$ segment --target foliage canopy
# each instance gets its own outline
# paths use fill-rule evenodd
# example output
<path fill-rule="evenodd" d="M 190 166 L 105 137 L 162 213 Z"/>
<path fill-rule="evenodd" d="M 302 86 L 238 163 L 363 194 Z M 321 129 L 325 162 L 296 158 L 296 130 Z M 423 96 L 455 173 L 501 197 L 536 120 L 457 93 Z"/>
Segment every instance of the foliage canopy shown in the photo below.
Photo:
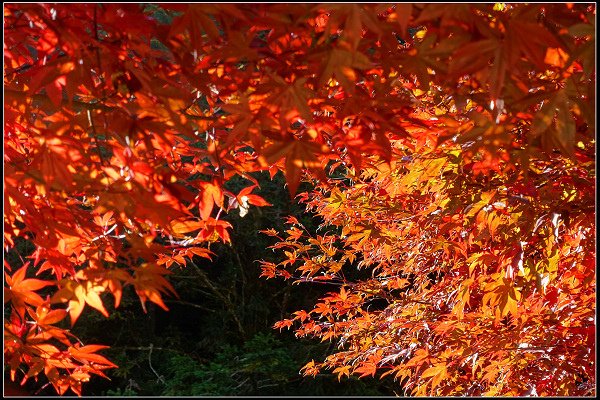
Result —
<path fill-rule="evenodd" d="M 418 395 L 589 395 L 595 392 L 595 4 L 293 4 L 6 4 L 4 8 L 4 239 L 9 261 L 5 261 L 5 359 L 12 378 L 26 381 L 43 373 L 59 394 L 82 391 L 82 383 L 116 365 L 98 353 L 105 346 L 81 344 L 68 330 L 89 306 L 107 317 L 107 293 L 118 307 L 125 287 L 133 286 L 145 311 L 148 300 L 167 310 L 164 297 L 177 295 L 167 277 L 174 266 L 211 256 L 210 243 L 231 241 L 227 214 L 270 205 L 257 193 L 256 171 L 283 172 L 292 196 L 303 179 L 315 182 L 315 189 L 299 196 L 324 222 L 316 235 L 290 216 L 286 232 L 264 231 L 279 240 L 273 247 L 282 253 L 282 262 L 262 262 L 262 276 L 328 284 L 336 288 L 314 306 L 276 324 L 277 328 L 296 326 L 296 335 L 336 341 L 340 349 L 322 361 L 312 361 L 302 369 L 310 376 L 327 367 L 340 377 L 392 375 L 406 391 Z M 24 238 L 34 247 L 25 255 L 14 250 Z M 226 183 L 243 177 L 244 187 L 228 190 Z"/>

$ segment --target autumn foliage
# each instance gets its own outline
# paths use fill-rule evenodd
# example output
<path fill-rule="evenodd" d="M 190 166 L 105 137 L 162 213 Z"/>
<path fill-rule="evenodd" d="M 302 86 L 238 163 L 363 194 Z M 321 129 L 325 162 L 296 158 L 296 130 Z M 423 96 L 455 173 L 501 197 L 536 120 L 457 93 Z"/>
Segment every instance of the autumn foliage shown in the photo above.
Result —
<path fill-rule="evenodd" d="M 109 293 L 118 308 L 123 290 L 135 289 L 144 310 L 148 301 L 166 309 L 163 297 L 177 295 L 168 280 L 170 269 L 195 257 L 211 258 L 210 243 L 230 240 L 227 213 L 247 214 L 249 207 L 270 205 L 253 191 L 258 187 L 253 171 L 284 172 L 290 194 L 295 194 L 302 180 L 314 182 L 314 190 L 298 196 L 324 222 L 316 234 L 290 216 L 287 232 L 269 231 L 282 262 L 262 262 L 262 276 L 330 285 L 331 291 L 310 310 L 300 310 L 274 327 L 294 327 L 296 335 L 335 341 L 338 349 L 324 360 L 311 361 L 302 371 L 309 376 L 326 369 L 340 376 L 392 376 L 405 393 L 417 395 L 595 395 L 595 5 L 591 4 L 327 4 L 164 4 L 8 4 L 4 6 L 4 254 L 18 254 L 5 264 L 5 362 L 13 380 L 25 381 L 43 374 L 59 393 L 81 393 L 82 383 L 116 365 L 98 353 L 106 346 L 83 344 L 68 331 L 89 306 L 106 316 Z M 235 177 L 246 178 L 246 188 L 234 193 L 224 185 Z M 24 241 L 33 245 L 26 254 L 17 249 Z"/>

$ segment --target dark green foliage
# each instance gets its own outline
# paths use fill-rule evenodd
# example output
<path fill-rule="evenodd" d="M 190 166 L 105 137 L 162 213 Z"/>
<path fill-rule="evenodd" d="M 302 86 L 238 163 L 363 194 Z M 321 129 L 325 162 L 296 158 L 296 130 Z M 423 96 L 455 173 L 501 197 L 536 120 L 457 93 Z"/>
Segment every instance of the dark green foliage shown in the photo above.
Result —
<path fill-rule="evenodd" d="M 189 357 L 180 355 L 174 355 L 165 366 L 166 372 L 166 385 L 163 394 L 171 396 L 194 395 L 222 395 L 273 394 L 280 393 L 290 376 L 297 372 L 296 365 L 280 341 L 276 340 L 271 334 L 258 334 L 241 347 L 225 345 L 211 362 L 204 364 L 200 364 Z"/>
<path fill-rule="evenodd" d="M 132 396 L 143 395 L 178 396 L 232 396 L 329 395 L 382 395 L 376 386 L 381 384 L 376 381 L 359 381 L 355 379 L 340 383 L 333 376 L 325 375 L 314 378 L 305 378 L 299 375 L 298 370 L 304 362 L 308 351 L 316 354 L 323 351 L 323 345 L 318 350 L 312 345 L 305 343 L 308 347 L 295 346 L 278 339 L 271 333 L 262 333 L 256 335 L 242 346 L 224 345 L 211 361 L 203 362 L 187 355 L 168 351 L 156 355 L 153 359 L 154 368 L 159 375 L 148 374 L 145 381 L 142 377 L 125 379 L 125 387 L 107 390 L 106 395 Z"/>

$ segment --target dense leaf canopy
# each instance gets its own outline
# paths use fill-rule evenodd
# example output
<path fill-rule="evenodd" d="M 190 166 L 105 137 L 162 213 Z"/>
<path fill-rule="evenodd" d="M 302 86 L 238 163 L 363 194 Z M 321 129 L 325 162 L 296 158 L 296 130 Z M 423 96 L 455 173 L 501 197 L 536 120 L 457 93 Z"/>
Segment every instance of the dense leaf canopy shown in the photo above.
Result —
<path fill-rule="evenodd" d="M 229 212 L 245 216 L 251 206 L 270 206 L 269 199 L 258 196 L 256 172 L 284 173 L 290 195 L 295 195 L 302 181 L 314 182 L 314 189 L 298 196 L 324 223 L 315 233 L 290 216 L 286 232 L 264 231 L 275 238 L 280 262 L 263 261 L 262 276 L 331 285 L 333 289 L 310 310 L 300 310 L 274 327 L 294 327 L 296 334 L 334 341 L 338 349 L 324 360 L 311 361 L 302 369 L 308 376 L 328 368 L 339 377 L 391 375 L 405 392 L 420 395 L 592 395 L 595 385 L 595 4 L 174 4 L 107 4 L 5 4 L 4 9 L 4 244 L 10 254 L 24 238 L 34 249 L 5 264 L 5 360 L 12 378 L 24 382 L 43 373 L 60 395 L 70 390 L 81 395 L 82 383 L 116 365 L 98 352 L 106 346 L 81 343 L 68 329 L 90 307 L 107 317 L 107 293 L 118 308 L 125 286 L 133 287 L 145 312 L 148 301 L 166 309 L 165 298 L 177 295 L 168 277 L 172 269 L 199 258 L 211 259 L 211 243 L 231 241 L 232 224 L 225 219 Z M 245 183 L 234 190 L 226 184 L 236 178 Z"/>

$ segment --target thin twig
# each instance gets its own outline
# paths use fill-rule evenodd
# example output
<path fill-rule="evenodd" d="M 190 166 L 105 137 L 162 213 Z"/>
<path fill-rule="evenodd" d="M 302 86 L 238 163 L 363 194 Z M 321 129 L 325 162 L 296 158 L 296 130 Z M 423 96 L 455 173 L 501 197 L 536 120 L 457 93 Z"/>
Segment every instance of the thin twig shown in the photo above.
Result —
<path fill-rule="evenodd" d="M 189 261 L 187 264 L 193 266 L 198 275 L 201 279 L 203 283 L 217 298 L 223 302 L 227 310 L 233 319 L 236 325 L 238 331 L 242 337 L 246 337 L 246 333 L 242 323 L 237 314 L 235 306 L 228 297 L 223 294 L 211 281 L 205 272 L 193 262 Z"/>
<path fill-rule="evenodd" d="M 105 165 L 105 160 L 102 153 L 99 142 L 98 137 L 98 136 L 95 125 L 93 121 L 92 111 L 88 108 L 87 113 L 88 119 L 92 130 L 93 138 L 96 148 L 98 154 L 100 158 L 102 166 L 103 165 Z"/>
<path fill-rule="evenodd" d="M 150 368 L 155 375 L 157 376 L 158 380 L 159 381 L 164 385 L 166 385 L 166 381 L 165 381 L 163 376 L 158 374 L 156 370 L 153 368 L 151 360 L 152 350 L 153 352 L 153 344 L 151 343 L 149 347 L 148 360 Z"/>
<path fill-rule="evenodd" d="M 207 307 L 201 306 L 201 305 L 185 301 L 177 300 L 165 300 L 166 303 L 170 303 L 186 305 L 192 307 L 200 309 L 205 311 L 212 312 L 217 312 L 217 310 L 211 309 Z"/>

